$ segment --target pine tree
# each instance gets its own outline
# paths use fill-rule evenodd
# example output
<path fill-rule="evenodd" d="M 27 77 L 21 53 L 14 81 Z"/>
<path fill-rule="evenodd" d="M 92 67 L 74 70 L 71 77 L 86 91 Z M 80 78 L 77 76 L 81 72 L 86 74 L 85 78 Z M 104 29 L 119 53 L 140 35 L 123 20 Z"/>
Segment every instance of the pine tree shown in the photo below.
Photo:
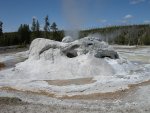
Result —
<path fill-rule="evenodd" d="M 20 39 L 19 42 L 20 40 L 20 44 L 29 44 L 30 42 L 30 32 L 29 25 L 25 24 L 23 25 L 21 24 L 18 30 L 18 34 Z"/>
<path fill-rule="evenodd" d="M 40 36 L 40 25 L 37 19 L 36 24 L 36 38 L 39 38 Z"/>
<path fill-rule="evenodd" d="M 50 27 L 49 19 L 48 18 L 48 14 L 45 18 L 45 20 L 44 30 L 45 34 L 45 38 L 48 38 L 48 33 L 50 30 L 49 26 Z"/>
<path fill-rule="evenodd" d="M 3 32 L 2 27 L 3 23 L 4 22 L 0 21 L 0 36 L 2 36 Z"/>
<path fill-rule="evenodd" d="M 58 35 L 57 30 L 58 30 L 57 26 L 55 22 L 53 22 L 51 26 L 51 30 L 53 31 L 52 35 L 52 39 L 55 40 L 57 40 Z"/>
<path fill-rule="evenodd" d="M 40 31 L 40 26 L 38 20 L 36 22 L 36 31 Z"/>
<path fill-rule="evenodd" d="M 55 22 L 53 22 L 51 26 L 52 31 L 55 32 L 58 30 L 57 26 Z"/>
<path fill-rule="evenodd" d="M 33 18 L 32 23 L 32 27 L 31 28 L 32 32 L 35 32 L 36 30 L 36 20 L 37 19 Z"/>
<path fill-rule="evenodd" d="M 32 24 L 31 31 L 32 29 L 31 40 L 32 40 L 36 38 L 36 19 L 34 18 L 33 17 Z"/>

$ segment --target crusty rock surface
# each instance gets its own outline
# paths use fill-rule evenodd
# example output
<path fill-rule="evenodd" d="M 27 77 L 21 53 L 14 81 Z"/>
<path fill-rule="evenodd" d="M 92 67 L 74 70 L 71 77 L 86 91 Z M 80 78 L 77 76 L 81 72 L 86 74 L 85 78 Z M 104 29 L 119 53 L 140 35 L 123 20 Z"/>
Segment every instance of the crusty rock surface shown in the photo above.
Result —
<path fill-rule="evenodd" d="M 86 37 L 81 39 L 71 42 L 73 41 L 67 41 L 67 43 L 63 43 L 66 41 L 64 41 L 65 39 L 61 42 L 59 42 L 51 40 L 39 38 L 34 40 L 31 45 L 30 47 L 30 51 L 29 58 L 32 57 L 37 58 L 35 59 L 40 59 L 43 55 L 41 54 L 45 54 L 44 55 L 47 60 L 47 57 L 51 57 L 55 54 L 56 55 L 63 56 L 63 55 L 68 57 L 71 58 L 79 56 L 83 54 L 91 54 L 97 58 L 103 58 L 108 57 L 112 59 L 116 59 L 119 58 L 118 53 L 114 51 L 112 47 L 107 44 L 107 43 L 102 41 L 95 37 Z M 69 38 L 71 38 L 70 36 Z M 50 52 L 47 52 L 48 51 Z"/>

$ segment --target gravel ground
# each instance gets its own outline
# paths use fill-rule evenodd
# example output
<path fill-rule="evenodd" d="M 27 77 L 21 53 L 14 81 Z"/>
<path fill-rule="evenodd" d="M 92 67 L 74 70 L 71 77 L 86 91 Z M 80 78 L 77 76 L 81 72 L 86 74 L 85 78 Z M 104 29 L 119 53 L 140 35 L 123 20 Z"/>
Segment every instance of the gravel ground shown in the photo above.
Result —
<path fill-rule="evenodd" d="M 0 113 L 79 113 L 77 112 L 84 113 L 109 113 L 107 112 L 112 113 L 148 113 L 150 112 L 150 108 L 147 106 L 141 109 L 141 107 L 139 108 L 138 106 L 134 105 L 131 106 L 131 105 L 127 107 L 123 107 L 122 105 L 118 105 L 118 107 L 113 105 L 109 105 L 109 104 L 105 106 L 102 106 L 98 108 L 86 108 L 86 107 L 66 106 L 54 105 L 56 106 L 52 105 L 47 105 L 37 104 L 33 104 L 29 103 L 31 104 L 20 104 L 16 105 L 8 104 L 7 105 L 3 104 L 0 105 Z"/>

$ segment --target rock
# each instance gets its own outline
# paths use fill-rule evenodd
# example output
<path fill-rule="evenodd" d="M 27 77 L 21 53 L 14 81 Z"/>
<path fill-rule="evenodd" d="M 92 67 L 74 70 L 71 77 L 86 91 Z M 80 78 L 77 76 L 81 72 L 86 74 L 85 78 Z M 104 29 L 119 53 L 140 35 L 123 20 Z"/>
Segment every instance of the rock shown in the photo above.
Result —
<path fill-rule="evenodd" d="M 61 52 L 66 56 L 69 58 L 73 58 L 78 56 L 78 53 L 77 52 L 79 51 L 75 50 L 81 46 L 78 44 L 73 44 L 75 43 L 68 45 L 63 48 L 61 48 Z"/>
<path fill-rule="evenodd" d="M 71 36 L 67 36 L 63 38 L 62 41 L 62 42 L 67 43 L 73 42 L 74 40 Z"/>
<path fill-rule="evenodd" d="M 118 53 L 114 51 L 112 47 L 107 44 L 106 42 L 102 41 L 95 37 L 87 37 L 68 43 L 64 43 L 65 41 L 65 39 L 72 39 L 69 36 L 64 38 L 63 42 L 59 42 L 51 40 L 38 38 L 39 39 L 36 39 L 31 43 L 30 50 L 29 58 L 31 58 L 31 57 L 35 59 L 46 58 L 44 59 L 49 60 L 53 58 L 51 57 L 58 56 L 65 56 L 69 58 L 73 58 L 83 54 L 88 54 L 88 53 L 96 57 L 97 58 L 101 58 L 108 57 L 112 59 L 116 59 L 119 58 Z"/>
<path fill-rule="evenodd" d="M 101 58 L 108 57 L 112 59 L 118 59 L 119 58 L 119 54 L 118 56 L 117 52 L 110 50 L 111 51 L 107 50 L 100 50 L 99 52 L 98 50 L 94 56 L 97 58 Z"/>
<path fill-rule="evenodd" d="M 59 49 L 65 45 L 65 44 L 60 42 L 47 39 L 40 38 L 36 38 L 38 39 L 33 40 L 30 46 L 29 51 L 29 58 L 38 59 L 40 59 L 40 55 L 41 55 L 47 51 L 51 49 Z"/>
<path fill-rule="evenodd" d="M 27 60 L 16 65 L 16 66 L 13 72 L 15 76 L 15 79 L 20 78 L 20 74 L 22 79 L 44 79 L 42 80 L 51 79 L 70 79 L 76 77 L 83 77 L 98 76 L 96 75 L 103 76 L 113 75 L 116 71 L 112 65 L 117 65 L 119 68 L 120 64 L 116 61 L 116 59 L 120 57 L 118 55 L 111 46 L 107 43 L 98 39 L 99 38 L 91 37 L 86 37 L 69 43 L 60 42 L 47 39 L 38 38 L 32 41 L 29 51 L 29 56 Z M 108 57 L 110 58 L 105 58 L 103 57 Z M 111 61 L 116 63 L 111 63 Z"/>
<path fill-rule="evenodd" d="M 76 56 L 89 53 L 96 57 L 97 58 L 101 58 L 108 57 L 112 59 L 117 59 L 119 58 L 119 54 L 118 56 L 117 52 L 115 52 L 111 46 L 110 46 L 105 42 L 100 40 L 99 38 L 95 37 L 86 37 L 84 38 L 70 43 L 60 51 L 63 51 L 61 52 L 67 55 L 68 56 L 76 57 Z"/>

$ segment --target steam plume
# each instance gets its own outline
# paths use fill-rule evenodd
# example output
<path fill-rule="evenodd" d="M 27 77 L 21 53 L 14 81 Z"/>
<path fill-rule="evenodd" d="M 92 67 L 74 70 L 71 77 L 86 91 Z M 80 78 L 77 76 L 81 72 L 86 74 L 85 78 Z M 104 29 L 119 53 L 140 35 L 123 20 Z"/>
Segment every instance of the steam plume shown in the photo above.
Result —
<path fill-rule="evenodd" d="M 79 31 L 81 27 L 85 21 L 85 15 L 86 9 L 85 11 L 86 7 L 84 5 L 83 7 L 84 3 L 82 3 L 87 1 L 85 0 L 63 0 L 63 13 L 67 22 L 68 27 L 65 33 L 65 35 L 69 35 L 70 36 L 76 40 L 79 36 Z"/>

